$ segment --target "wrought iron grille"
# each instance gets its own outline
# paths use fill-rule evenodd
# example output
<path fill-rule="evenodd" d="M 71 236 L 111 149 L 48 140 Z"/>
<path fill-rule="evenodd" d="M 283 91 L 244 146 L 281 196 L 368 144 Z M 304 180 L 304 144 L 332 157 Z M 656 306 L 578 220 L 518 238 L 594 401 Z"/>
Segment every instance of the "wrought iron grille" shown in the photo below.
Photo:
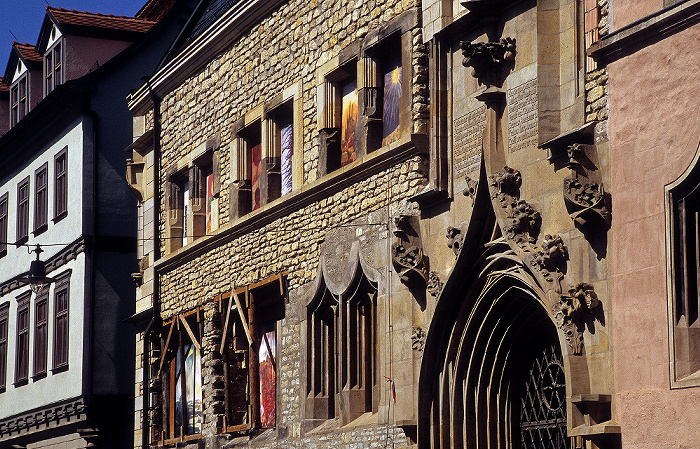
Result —
<path fill-rule="evenodd" d="M 521 443 L 522 449 L 570 449 L 570 440 L 567 436 L 566 423 L 566 395 L 565 378 L 562 358 L 556 347 L 552 346 L 545 349 L 535 358 L 526 383 L 521 400 L 520 427 Z"/>

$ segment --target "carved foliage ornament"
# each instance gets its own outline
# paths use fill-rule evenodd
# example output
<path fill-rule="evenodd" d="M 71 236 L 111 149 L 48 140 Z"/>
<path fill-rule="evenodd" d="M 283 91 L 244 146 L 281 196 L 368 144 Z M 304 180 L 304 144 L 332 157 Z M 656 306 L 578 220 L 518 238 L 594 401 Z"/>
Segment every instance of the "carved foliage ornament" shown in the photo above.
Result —
<path fill-rule="evenodd" d="M 541 250 L 538 250 L 534 258 L 535 264 L 545 279 L 551 282 L 557 282 L 556 290 L 560 291 L 561 287 L 559 285 L 566 267 L 566 263 L 569 259 L 568 251 L 560 235 L 553 236 L 549 235 L 545 235 L 541 246 Z"/>
<path fill-rule="evenodd" d="M 516 40 L 513 38 L 503 38 L 498 42 L 475 42 L 461 41 L 460 46 L 464 57 L 463 64 L 466 67 L 473 67 L 473 76 L 478 79 L 479 83 L 489 87 L 493 86 L 502 87 L 504 76 L 514 63 L 516 51 Z"/>
<path fill-rule="evenodd" d="M 519 190 L 522 183 L 522 177 L 519 171 L 506 166 L 503 170 L 489 176 L 489 184 L 491 188 L 491 195 L 493 199 L 497 199 L 507 215 L 504 231 L 508 238 L 521 246 L 525 243 L 534 243 L 539 233 L 541 224 L 541 216 L 531 205 L 524 200 L 519 199 L 520 195 Z"/>
<path fill-rule="evenodd" d="M 594 318 L 596 311 L 600 306 L 600 302 L 591 284 L 584 283 L 580 283 L 568 289 L 568 294 L 562 295 L 559 302 L 554 307 L 555 315 L 565 335 L 574 354 L 581 354 L 583 349 L 583 333 L 586 322 Z"/>
<path fill-rule="evenodd" d="M 427 287 L 428 292 L 434 297 L 438 297 L 444 285 L 437 272 L 431 270 L 429 277 Z"/>

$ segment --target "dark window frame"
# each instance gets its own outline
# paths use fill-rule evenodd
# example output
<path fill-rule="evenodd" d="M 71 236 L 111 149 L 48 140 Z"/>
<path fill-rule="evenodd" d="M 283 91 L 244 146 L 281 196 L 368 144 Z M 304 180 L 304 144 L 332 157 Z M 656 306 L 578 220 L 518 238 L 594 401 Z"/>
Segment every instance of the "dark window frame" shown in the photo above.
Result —
<path fill-rule="evenodd" d="M 15 363 L 15 386 L 19 387 L 28 383 L 29 371 L 30 347 L 30 320 L 31 316 L 30 309 L 30 303 L 31 293 L 28 292 L 17 298 L 17 323 L 16 334 L 17 338 L 16 342 Z"/>
<path fill-rule="evenodd" d="M 16 244 L 20 244 L 25 242 L 28 240 L 29 232 L 29 226 L 30 200 L 31 196 L 30 189 L 30 178 L 27 177 L 18 183 L 17 192 L 17 215 Z"/>
<path fill-rule="evenodd" d="M 63 82 L 63 44 L 62 39 L 59 38 L 52 46 L 51 48 L 47 49 L 44 58 L 44 80 L 45 96 L 52 92 L 55 88 Z"/>
<path fill-rule="evenodd" d="M 49 311 L 48 292 L 44 291 L 36 297 L 35 301 L 34 326 L 34 348 L 33 371 L 33 379 L 37 380 L 47 375 L 48 343 L 48 315 Z"/>
<path fill-rule="evenodd" d="M 9 309 L 10 303 L 8 301 L 0 305 L 0 393 L 6 391 L 7 371 L 7 366 L 9 323 Z"/>
<path fill-rule="evenodd" d="M 48 227 L 48 186 L 49 182 L 48 175 L 48 163 L 45 163 L 35 171 L 35 197 L 34 220 L 34 229 L 33 234 L 38 235 L 45 231 Z"/>
<path fill-rule="evenodd" d="M 0 258 L 5 256 L 7 253 L 8 233 L 9 219 L 9 196 L 7 192 L 0 197 Z"/>
<path fill-rule="evenodd" d="M 11 126 L 15 125 L 28 113 L 29 105 L 29 73 L 26 72 L 19 77 L 11 86 L 11 99 L 10 106 Z"/>
<path fill-rule="evenodd" d="M 59 372 L 68 369 L 70 356 L 69 352 L 70 330 L 70 276 L 71 272 L 70 270 L 57 276 L 56 285 L 54 291 L 53 325 L 52 366 L 52 372 Z"/>
<path fill-rule="evenodd" d="M 54 160 L 54 216 L 53 221 L 58 222 L 68 214 L 68 147 L 65 147 L 55 155 Z"/>

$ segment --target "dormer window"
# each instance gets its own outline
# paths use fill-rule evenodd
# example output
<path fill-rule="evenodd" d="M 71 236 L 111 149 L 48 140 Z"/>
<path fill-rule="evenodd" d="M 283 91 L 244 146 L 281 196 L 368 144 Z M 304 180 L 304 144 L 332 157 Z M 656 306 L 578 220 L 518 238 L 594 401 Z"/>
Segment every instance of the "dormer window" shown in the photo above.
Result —
<path fill-rule="evenodd" d="M 28 108 L 28 95 L 27 76 L 25 72 L 11 87 L 11 125 L 13 126 L 26 115 Z"/>
<path fill-rule="evenodd" d="M 62 46 L 60 41 L 57 41 L 53 47 L 47 50 L 44 59 L 45 87 L 46 95 L 53 91 L 55 87 L 59 85 L 63 82 L 62 69 Z"/>

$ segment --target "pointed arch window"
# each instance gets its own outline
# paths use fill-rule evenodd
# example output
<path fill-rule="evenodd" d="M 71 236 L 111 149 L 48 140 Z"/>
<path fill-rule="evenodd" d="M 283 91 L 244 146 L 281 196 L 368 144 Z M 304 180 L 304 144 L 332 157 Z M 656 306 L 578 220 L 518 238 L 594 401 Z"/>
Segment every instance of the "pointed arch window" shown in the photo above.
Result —
<path fill-rule="evenodd" d="M 700 162 L 700 149 L 692 164 L 680 178 L 666 187 L 667 201 L 667 246 L 669 279 L 671 284 L 667 290 L 669 294 L 669 327 L 671 360 L 671 376 L 672 386 L 681 387 L 700 384 L 700 344 Z"/>
<path fill-rule="evenodd" d="M 307 307 L 307 382 L 306 417 L 312 419 L 329 419 L 339 417 L 344 424 L 366 412 L 375 411 L 378 394 L 376 390 L 377 380 L 376 344 L 377 340 L 377 313 L 376 309 L 377 283 L 370 280 L 359 270 L 354 280 L 344 292 L 337 294 L 332 292 L 324 282 Z"/>

